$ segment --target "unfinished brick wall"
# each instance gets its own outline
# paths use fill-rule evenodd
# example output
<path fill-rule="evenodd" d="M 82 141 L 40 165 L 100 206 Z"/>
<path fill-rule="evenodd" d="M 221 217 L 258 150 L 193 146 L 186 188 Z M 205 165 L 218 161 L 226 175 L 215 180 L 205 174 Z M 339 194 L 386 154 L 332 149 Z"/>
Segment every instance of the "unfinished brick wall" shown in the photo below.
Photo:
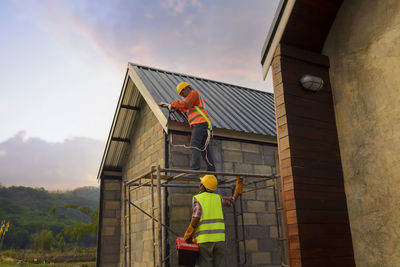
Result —
<path fill-rule="evenodd" d="M 242 198 L 246 247 L 245 252 L 243 243 L 239 244 L 241 262 L 247 256 L 247 262 L 245 266 L 277 266 L 280 262 L 275 215 L 274 199 L 272 190 L 264 189 L 244 194 Z M 151 166 L 159 165 L 164 167 L 165 150 L 165 143 L 164 134 L 161 126 L 147 105 L 143 103 L 130 138 L 131 142 L 126 161 L 123 167 L 123 174 L 124 182 L 149 171 Z M 244 141 L 226 140 L 215 138 L 213 142 L 213 153 L 217 170 L 231 172 L 271 174 L 275 172 L 275 153 L 276 149 L 274 145 L 250 143 Z M 152 220 L 133 206 L 125 205 L 124 193 L 122 189 L 122 217 L 130 212 L 130 225 L 127 217 L 121 221 L 120 266 L 130 263 L 133 266 L 151 266 L 153 262 L 153 245 Z M 163 188 L 161 197 L 162 203 L 162 210 L 155 210 L 155 216 L 158 217 L 158 212 L 166 212 L 166 224 L 181 235 L 185 232 L 191 217 L 191 199 L 198 191 L 199 182 L 197 179 L 192 183 L 196 188 Z M 224 213 L 226 221 L 227 240 L 226 244 L 227 266 L 237 266 L 237 260 L 233 208 L 225 208 Z M 170 168 L 189 168 L 190 164 L 191 151 L 184 148 L 174 147 L 170 145 L 168 153 L 168 163 Z M 151 192 L 149 187 L 142 187 L 126 193 L 131 196 L 131 201 L 151 215 Z M 171 255 L 167 263 L 171 266 L 177 266 L 175 250 L 175 234 L 163 232 L 163 241 L 169 243 L 165 246 Z M 189 144 L 190 135 L 170 133 L 173 144 Z M 232 196 L 232 188 L 221 188 L 218 192 L 222 195 Z M 155 223 L 155 236 L 157 244 L 158 223 Z M 241 232 L 241 221 L 238 217 L 238 231 Z M 159 205 L 156 193 L 154 199 L 155 206 Z M 202 159 L 202 170 L 207 166 Z M 158 259 L 158 250 L 155 255 Z M 238 202 L 235 207 L 240 207 Z M 183 184 L 191 184 L 187 182 Z"/>
<path fill-rule="evenodd" d="M 117 180 L 103 179 L 102 182 L 102 191 L 103 197 L 102 206 L 101 239 L 101 249 L 99 253 L 101 253 L 101 266 L 106 267 L 114 267 L 118 266 L 119 261 L 120 241 L 121 227 L 120 229 L 121 217 L 121 181 Z"/>
<path fill-rule="evenodd" d="M 134 127 L 130 138 L 131 142 L 126 161 L 123 168 L 123 178 L 125 182 L 138 176 L 150 170 L 151 166 L 164 165 L 164 138 L 163 129 L 145 101 L 143 101 L 139 115 L 134 123 Z M 130 264 L 136 266 L 152 266 L 153 259 L 152 232 L 152 220 L 134 207 L 127 205 L 122 205 L 122 212 L 131 213 L 130 232 L 129 227 L 128 217 L 121 222 L 121 230 L 120 261 L 121 267 L 128 263 L 130 254 Z M 151 192 L 149 187 L 142 187 L 131 192 L 131 201 L 143 209 L 151 215 Z M 154 197 L 155 203 L 158 203 L 157 193 Z M 130 233 L 130 253 L 129 252 L 129 231 Z M 124 202 L 124 192 L 122 191 L 122 197 Z M 158 218 L 158 210 L 154 212 Z"/>
<path fill-rule="evenodd" d="M 134 124 L 134 128 L 132 131 L 130 148 L 123 170 L 124 179 L 128 179 L 133 178 L 150 170 L 150 166 L 164 165 L 164 133 L 162 127 L 155 116 L 147 104 L 144 100 L 141 105 L 141 109 L 137 118 Z"/>
<path fill-rule="evenodd" d="M 245 193 L 242 198 L 246 245 L 246 252 L 242 241 L 240 245 L 242 263 L 245 255 L 247 259 L 245 266 L 280 266 L 280 257 L 273 190 L 269 189 L 261 189 L 256 191 Z M 217 171 L 264 174 L 269 175 L 275 173 L 276 169 L 275 160 L 276 146 L 267 144 L 253 143 L 237 140 L 226 140 L 215 137 L 212 144 L 214 159 Z M 168 188 L 168 222 L 173 230 L 183 235 L 189 223 L 191 214 L 191 198 L 199 191 L 198 188 L 192 189 Z M 227 231 L 226 254 L 227 266 L 237 266 L 237 254 L 235 249 L 233 208 L 225 208 L 224 213 Z M 190 163 L 191 151 L 180 147 L 170 146 L 169 161 L 170 168 L 180 168 L 189 169 Z M 190 140 L 190 135 L 177 133 L 172 133 L 172 144 L 188 144 Z M 174 244 L 175 236 L 169 234 L 170 254 L 175 251 Z M 232 195 L 232 190 L 223 189 L 218 192 L 222 195 Z M 170 262 L 171 266 L 176 266 L 176 257 L 171 257 Z M 241 221 L 238 217 L 239 232 L 241 232 Z M 202 159 L 202 169 L 206 169 L 206 165 Z M 257 185 L 261 187 L 267 185 L 265 182 Z M 239 200 L 235 207 L 240 206 Z M 198 185 L 199 181 L 192 182 Z"/>

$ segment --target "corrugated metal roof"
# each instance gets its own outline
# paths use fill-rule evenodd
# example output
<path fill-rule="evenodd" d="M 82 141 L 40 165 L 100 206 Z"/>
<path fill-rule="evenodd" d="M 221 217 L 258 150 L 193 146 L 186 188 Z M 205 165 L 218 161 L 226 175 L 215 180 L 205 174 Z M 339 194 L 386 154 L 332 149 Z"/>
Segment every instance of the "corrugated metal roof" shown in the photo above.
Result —
<path fill-rule="evenodd" d="M 131 63 L 128 65 L 133 68 L 143 82 L 147 89 L 154 99 L 156 103 L 161 102 L 171 102 L 179 99 L 176 90 L 176 86 L 180 81 L 185 81 L 191 84 L 192 88 L 201 94 L 205 102 L 206 107 L 212 121 L 213 127 L 238 131 L 274 136 L 276 136 L 276 131 L 273 94 L 265 92 L 220 82 L 188 75 L 138 65 Z M 180 122 L 184 122 L 183 118 L 175 114 L 169 118 Z M 168 119 L 168 111 L 163 108 L 163 113 Z"/>
<path fill-rule="evenodd" d="M 163 121 L 167 121 L 169 113 L 166 109 L 161 109 L 163 113 L 159 113 L 159 107 L 154 103 L 163 102 L 171 102 L 178 99 L 175 85 L 182 81 L 186 81 L 203 96 L 204 100 L 214 128 L 226 129 L 243 132 L 260 134 L 272 136 L 276 136 L 273 94 L 233 85 L 183 74 L 171 72 L 129 63 L 121 93 L 99 171 L 98 178 L 102 177 L 104 171 L 121 171 L 123 161 L 129 145 L 129 138 L 135 126 L 135 120 L 138 115 L 142 101 L 152 102 L 149 106 L 154 107 L 153 112 L 164 115 Z M 168 119 L 180 122 L 187 122 L 186 114 L 174 113 Z"/>

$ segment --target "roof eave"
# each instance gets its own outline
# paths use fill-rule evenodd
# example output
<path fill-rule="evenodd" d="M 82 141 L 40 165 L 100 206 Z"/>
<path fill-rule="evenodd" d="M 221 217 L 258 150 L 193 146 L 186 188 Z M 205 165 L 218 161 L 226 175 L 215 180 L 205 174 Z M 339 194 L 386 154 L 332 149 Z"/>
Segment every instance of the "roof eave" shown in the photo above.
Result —
<path fill-rule="evenodd" d="M 263 73 L 263 79 L 265 79 L 267 75 L 269 68 L 271 64 L 274 53 L 282 37 L 282 36 L 296 0 L 281 0 L 280 2 L 273 21 L 266 39 L 262 50 L 261 61 Z"/>
<path fill-rule="evenodd" d="M 227 138 L 237 139 L 256 142 L 275 144 L 277 144 L 277 140 L 276 136 L 261 134 L 244 132 L 242 131 L 236 131 L 227 129 L 217 128 L 213 128 L 213 135 L 215 136 Z M 174 131 L 184 132 L 191 133 L 192 130 L 187 124 L 175 121 L 169 120 L 168 123 L 168 129 Z"/>
<path fill-rule="evenodd" d="M 134 65 L 128 64 L 128 66 L 125 77 L 121 92 L 116 110 L 105 148 L 104 152 L 98 173 L 97 179 L 101 179 L 106 171 L 105 167 L 108 154 L 110 149 L 112 138 L 115 137 L 114 133 L 116 126 L 120 113 L 121 106 L 124 100 L 125 92 L 127 88 L 129 77 L 135 85 L 141 95 L 149 106 L 151 110 L 156 117 L 165 132 L 168 132 L 167 125 L 167 119 L 163 113 L 162 113 L 161 109 L 157 104 L 134 69 L 135 67 Z M 115 171 L 114 169 L 109 171 Z"/>
<path fill-rule="evenodd" d="M 98 180 L 101 179 L 105 163 L 106 157 L 108 153 L 111 144 L 111 140 L 113 135 L 116 124 L 116 122 L 118 118 L 120 107 L 122 103 L 124 94 L 126 87 L 128 79 L 128 70 L 127 68 L 124 81 L 116 110 L 110 130 L 109 134 L 105 148 L 100 166 L 97 177 Z"/>
<path fill-rule="evenodd" d="M 155 101 L 153 97 L 148 90 L 141 79 L 140 78 L 138 74 L 135 70 L 136 66 L 131 64 L 128 64 L 128 73 L 130 77 L 136 86 L 142 96 L 159 122 L 163 128 L 164 131 L 167 132 L 167 119 L 161 110 L 161 109 Z"/>

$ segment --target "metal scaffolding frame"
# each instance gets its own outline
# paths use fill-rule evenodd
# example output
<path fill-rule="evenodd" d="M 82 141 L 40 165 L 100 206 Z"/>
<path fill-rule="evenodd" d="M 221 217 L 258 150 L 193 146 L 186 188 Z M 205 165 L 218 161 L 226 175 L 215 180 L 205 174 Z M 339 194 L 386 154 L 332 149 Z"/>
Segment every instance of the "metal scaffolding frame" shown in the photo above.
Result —
<path fill-rule="evenodd" d="M 276 181 L 281 176 L 272 175 L 226 172 L 194 171 L 196 170 L 162 168 L 159 166 L 152 166 L 149 171 L 137 177 L 124 182 L 124 225 L 125 229 L 124 240 L 124 266 L 131 266 L 132 251 L 131 246 L 132 242 L 131 237 L 131 207 L 134 207 L 152 220 L 153 263 L 153 267 L 164 267 L 166 260 L 172 255 L 163 255 L 165 251 L 165 247 L 162 229 L 167 230 L 178 236 L 179 234 L 175 232 L 162 222 L 166 216 L 163 213 L 161 197 L 161 187 L 198 188 L 198 185 L 188 184 L 179 184 L 169 183 L 172 181 L 196 181 L 192 178 L 186 178 L 185 174 L 195 174 L 199 175 L 212 174 L 221 177 L 237 177 L 257 179 L 244 184 L 243 194 L 254 191 L 269 188 L 273 189 L 276 222 L 278 235 L 278 244 L 280 252 L 281 266 L 289 266 L 287 263 L 287 252 L 285 248 L 287 241 L 281 228 L 283 221 L 281 201 L 281 189 L 279 185 Z M 233 205 L 237 262 L 237 267 L 246 264 L 246 249 L 243 214 L 242 198 L 239 196 L 240 204 L 240 213 L 236 212 L 236 205 Z M 131 201 L 131 192 L 142 187 L 151 187 L 151 215 Z M 236 178 L 219 179 L 218 188 L 231 189 L 233 191 Z M 239 240 L 237 216 L 241 216 L 242 226 L 242 236 L 243 240 Z M 241 259 L 239 245 L 239 241 L 243 241 L 244 253 L 244 258 L 242 263 Z M 271 183 L 259 187 L 258 183 L 271 181 Z M 154 203 L 154 193 L 157 193 L 158 203 Z M 158 210 L 158 217 L 155 216 L 155 210 Z M 158 225 L 158 232 L 156 233 L 156 222 Z M 159 239 L 156 243 L 156 235 Z"/>

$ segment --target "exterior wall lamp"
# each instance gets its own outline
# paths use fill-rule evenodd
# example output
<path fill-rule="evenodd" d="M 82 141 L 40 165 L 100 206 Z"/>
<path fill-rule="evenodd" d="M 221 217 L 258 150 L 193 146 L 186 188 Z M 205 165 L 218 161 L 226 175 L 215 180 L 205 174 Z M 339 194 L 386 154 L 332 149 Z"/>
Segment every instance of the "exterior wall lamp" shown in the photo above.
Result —
<path fill-rule="evenodd" d="M 320 91 L 323 87 L 324 83 L 323 79 L 320 77 L 315 76 L 308 74 L 307 74 L 300 77 L 299 81 L 303 88 L 310 91 L 316 92 Z"/>

